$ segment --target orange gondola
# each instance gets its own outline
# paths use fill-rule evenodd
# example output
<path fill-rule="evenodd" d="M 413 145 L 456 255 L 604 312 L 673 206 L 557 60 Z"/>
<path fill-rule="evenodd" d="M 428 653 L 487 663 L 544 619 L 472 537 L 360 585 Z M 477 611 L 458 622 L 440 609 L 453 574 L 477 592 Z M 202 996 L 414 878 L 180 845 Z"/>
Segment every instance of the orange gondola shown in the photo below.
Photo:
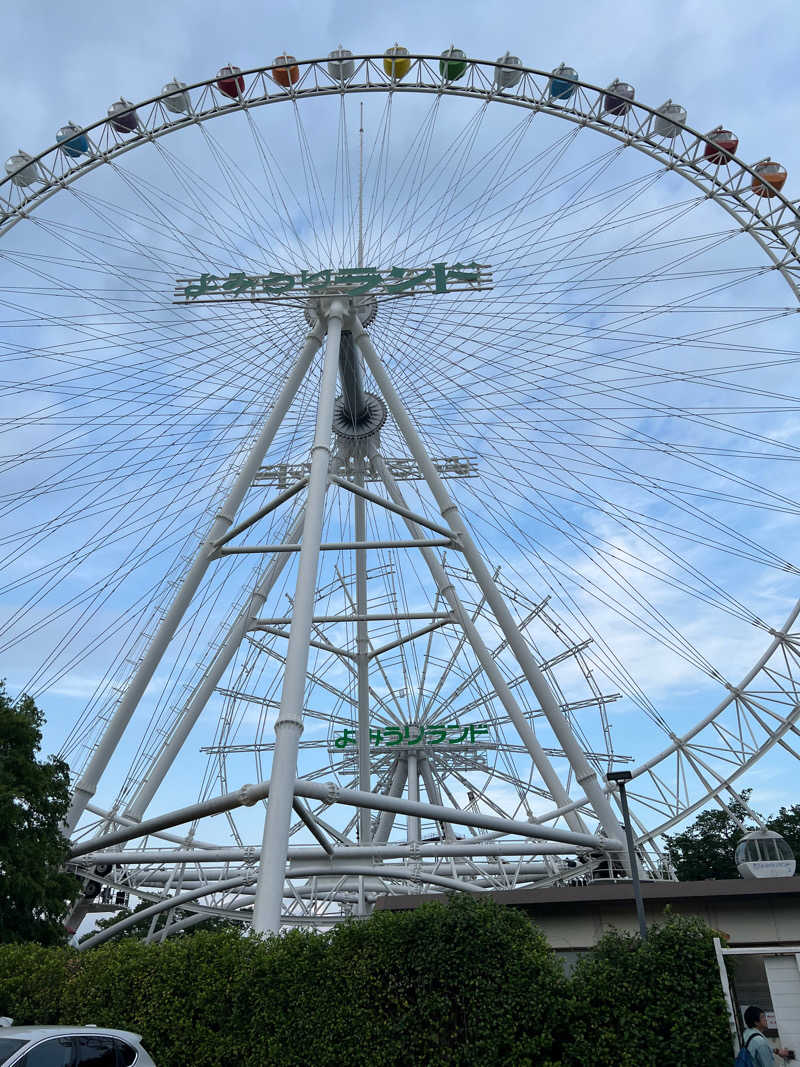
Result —
<path fill-rule="evenodd" d="M 274 62 L 275 64 L 271 70 L 271 74 L 275 82 L 284 88 L 288 89 L 291 85 L 296 84 L 299 79 L 299 67 L 296 61 L 296 57 L 283 53 L 285 54 L 276 57 Z"/>
<path fill-rule="evenodd" d="M 773 197 L 782 189 L 787 177 L 787 171 L 781 164 L 773 161 L 769 157 L 756 164 L 753 168 L 755 175 L 752 180 L 751 187 L 756 195 L 764 197 Z"/>

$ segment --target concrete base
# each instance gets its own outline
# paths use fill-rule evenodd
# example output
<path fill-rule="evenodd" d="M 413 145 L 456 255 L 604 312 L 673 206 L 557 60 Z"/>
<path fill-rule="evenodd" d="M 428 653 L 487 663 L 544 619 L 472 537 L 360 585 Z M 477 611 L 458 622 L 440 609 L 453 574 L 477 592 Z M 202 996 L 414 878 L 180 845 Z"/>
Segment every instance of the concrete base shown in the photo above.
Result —
<path fill-rule="evenodd" d="M 789 878 L 717 880 L 693 882 L 642 882 L 642 892 L 648 924 L 662 920 L 667 905 L 674 913 L 697 916 L 725 935 L 731 948 L 761 945 L 800 944 L 800 877 Z M 590 949 L 609 928 L 632 932 L 639 930 L 631 882 L 615 881 L 582 886 L 494 891 L 490 895 L 497 902 L 524 910 L 542 931 L 552 947 L 562 953 Z M 436 897 L 427 894 L 385 897 L 376 901 L 376 908 L 391 910 L 409 910 Z"/>

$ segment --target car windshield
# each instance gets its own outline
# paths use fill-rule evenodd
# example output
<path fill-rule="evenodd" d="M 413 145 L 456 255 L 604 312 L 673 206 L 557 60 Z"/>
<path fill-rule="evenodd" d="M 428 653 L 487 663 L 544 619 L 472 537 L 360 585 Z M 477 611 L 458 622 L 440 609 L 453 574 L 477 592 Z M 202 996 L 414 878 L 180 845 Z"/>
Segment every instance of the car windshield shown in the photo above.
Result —
<path fill-rule="evenodd" d="M 0 1037 L 0 1064 L 6 1063 L 14 1053 L 20 1049 L 25 1044 L 27 1039 L 22 1039 L 6 1038 Z"/>

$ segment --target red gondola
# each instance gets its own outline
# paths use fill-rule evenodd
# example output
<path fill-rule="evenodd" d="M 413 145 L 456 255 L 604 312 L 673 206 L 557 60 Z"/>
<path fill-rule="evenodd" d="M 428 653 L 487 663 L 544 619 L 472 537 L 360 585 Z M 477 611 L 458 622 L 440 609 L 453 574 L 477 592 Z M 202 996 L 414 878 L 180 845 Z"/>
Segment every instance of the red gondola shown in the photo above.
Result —
<path fill-rule="evenodd" d="M 704 155 L 711 163 L 720 164 L 729 162 L 730 157 L 736 154 L 739 142 L 737 136 L 730 131 L 719 126 L 706 135 L 706 142 L 704 150 Z"/>
<path fill-rule="evenodd" d="M 245 86 L 245 80 L 241 73 L 241 68 L 231 65 L 227 65 L 222 67 L 218 73 L 218 79 L 216 84 L 221 92 L 232 99 L 236 99 L 244 92 Z"/>

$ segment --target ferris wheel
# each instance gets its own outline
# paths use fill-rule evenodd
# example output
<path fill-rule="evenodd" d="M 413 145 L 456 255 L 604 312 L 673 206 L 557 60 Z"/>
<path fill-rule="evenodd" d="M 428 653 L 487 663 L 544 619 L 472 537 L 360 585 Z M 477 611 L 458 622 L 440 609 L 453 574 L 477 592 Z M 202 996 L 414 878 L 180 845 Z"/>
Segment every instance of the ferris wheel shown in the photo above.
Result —
<path fill-rule="evenodd" d="M 174 79 L 139 105 L 122 98 L 95 124 L 65 123 L 48 150 L 11 155 L 0 190 L 0 238 L 5 316 L 3 424 L 3 672 L 45 708 L 73 773 L 72 865 L 87 881 L 73 926 L 88 909 L 145 903 L 154 938 L 218 916 L 273 931 L 292 924 L 328 926 L 388 895 L 558 884 L 580 875 L 629 873 L 617 796 L 605 773 L 625 766 L 638 860 L 646 877 L 668 877 L 660 836 L 710 800 L 725 804 L 760 759 L 796 760 L 800 717 L 795 392 L 798 212 L 783 194 L 786 170 L 771 159 L 745 164 L 731 129 L 695 132 L 682 105 L 642 106 L 629 83 L 591 86 L 567 65 L 542 73 L 509 54 L 487 63 L 451 47 L 438 56 L 393 49 L 356 57 L 340 45 L 327 56 L 243 71 L 231 64 L 192 86 Z M 124 919 L 85 942 L 92 945 L 126 928 Z"/>

